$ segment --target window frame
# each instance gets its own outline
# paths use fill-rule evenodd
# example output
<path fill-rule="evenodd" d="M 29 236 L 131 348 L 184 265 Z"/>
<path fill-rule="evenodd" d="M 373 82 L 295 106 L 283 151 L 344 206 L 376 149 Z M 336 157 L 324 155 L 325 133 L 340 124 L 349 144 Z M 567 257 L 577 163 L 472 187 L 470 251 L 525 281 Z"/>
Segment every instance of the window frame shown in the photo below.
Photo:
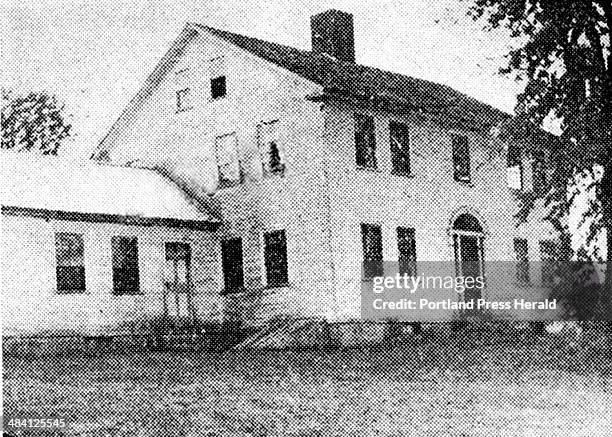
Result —
<path fill-rule="evenodd" d="M 418 275 L 417 266 L 416 235 L 416 229 L 411 227 L 398 226 L 396 229 L 397 244 L 398 252 L 398 271 L 402 278 L 405 272 L 410 276 L 414 277 Z M 407 251 L 403 250 L 402 242 L 408 241 L 410 246 Z M 402 269 L 403 264 L 408 264 L 408 269 Z M 400 235 L 404 233 L 407 235 Z"/>
<path fill-rule="evenodd" d="M 242 166 L 242 162 L 240 158 L 240 154 L 238 138 L 236 132 L 232 132 L 216 136 L 214 140 L 215 156 L 216 166 L 218 174 L 217 177 L 218 185 L 218 189 L 228 188 L 239 185 L 244 182 L 244 172 Z M 234 148 L 236 159 L 236 163 L 238 176 L 236 180 L 226 179 L 221 177 L 222 174 L 219 157 L 219 141 L 228 137 L 232 137 L 234 140 Z"/>
<path fill-rule="evenodd" d="M 378 165 L 376 153 L 376 125 L 374 116 L 372 115 L 354 112 L 353 115 L 354 137 L 355 155 L 355 161 L 358 169 L 369 170 L 373 171 L 378 170 Z M 363 128 L 367 127 L 367 131 Z"/>
<path fill-rule="evenodd" d="M 138 236 L 115 235 L 111 239 L 112 289 L 113 296 L 139 295 L 142 294 L 140 276 L 140 256 L 138 248 Z M 117 252 L 120 242 L 127 242 L 134 245 L 131 249 L 134 256 L 131 260 L 132 262 L 117 266 L 118 257 L 127 257 L 127 250 L 122 254 Z M 131 284 L 136 286 L 131 288 L 119 288 L 126 282 L 125 277 L 129 277 L 125 272 L 132 269 L 132 277 L 135 278 Z M 134 272 L 134 266 L 135 268 L 135 275 Z"/>
<path fill-rule="evenodd" d="M 176 90 L 176 112 L 178 113 L 188 111 L 192 109 L 193 107 L 191 103 L 191 88 L 187 87 Z M 182 97 L 183 95 L 187 96 L 186 103 L 184 106 L 182 103 Z"/>
<path fill-rule="evenodd" d="M 288 250 L 287 245 L 287 237 L 285 229 L 281 230 L 271 230 L 263 233 L 263 251 L 266 288 L 277 288 L 289 286 Z M 271 262 L 276 261 L 270 257 L 271 252 L 268 252 L 272 246 L 270 239 L 271 240 L 275 236 L 281 236 L 280 241 L 280 245 L 283 250 L 280 253 L 280 261 L 279 265 L 273 266 Z M 274 280 L 273 271 L 277 271 L 280 270 L 281 274 L 279 280 Z"/>
<path fill-rule="evenodd" d="M 227 90 L 227 75 L 220 75 L 215 77 L 211 77 L 210 84 L 211 100 L 215 101 L 220 100 L 226 98 L 228 93 Z M 216 95 L 216 90 L 218 90 L 221 85 L 223 93 Z"/>
<path fill-rule="evenodd" d="M 391 173 L 395 175 L 404 176 L 412 176 L 412 169 L 410 143 L 410 129 L 408 124 L 392 120 L 389 123 L 389 135 L 391 158 L 392 168 Z M 400 142 L 394 134 L 396 130 L 402 131 L 400 136 L 403 141 L 402 147 L 393 146 L 395 142 Z"/>
<path fill-rule="evenodd" d="M 267 121 L 262 121 L 258 123 L 256 129 L 257 143 L 262 163 L 262 170 L 264 177 L 284 176 L 286 169 L 286 151 L 280 139 L 280 121 L 277 119 Z M 276 145 L 279 157 L 279 164 L 278 168 L 273 170 L 270 164 L 271 160 L 271 146 L 274 142 Z M 271 126 L 276 126 L 276 132 L 275 139 L 269 141 L 265 138 L 265 129 Z"/>
<path fill-rule="evenodd" d="M 361 223 L 360 226 L 362 246 L 362 281 L 371 281 L 375 277 L 379 277 L 384 275 L 383 255 L 384 249 L 384 245 L 382 231 L 382 226 L 378 224 L 368 223 Z M 371 231 L 375 231 L 376 236 L 375 247 L 371 248 L 367 247 L 370 241 L 367 234 L 371 234 Z"/>
<path fill-rule="evenodd" d="M 239 293 L 245 291 L 244 280 L 244 255 L 242 238 L 238 237 L 234 237 L 221 240 L 221 264 L 223 279 L 223 283 L 224 287 L 221 293 L 223 295 Z M 239 259 L 237 263 L 235 259 L 231 259 L 226 255 L 230 255 L 226 250 L 230 244 L 238 242 L 239 254 Z M 237 280 L 235 284 L 230 284 L 229 278 L 233 276 L 228 274 L 228 268 L 234 269 L 238 267 L 236 271 L 238 274 L 234 276 Z"/>
<path fill-rule="evenodd" d="M 85 243 L 83 234 L 74 232 L 55 232 L 55 247 L 56 255 L 55 259 L 56 269 L 56 290 L 57 294 L 82 294 L 87 291 L 86 282 L 85 255 Z M 62 246 L 60 246 L 62 237 L 79 240 L 77 245 L 80 249 L 81 255 L 77 254 L 77 258 L 81 257 L 80 264 L 74 265 L 65 265 L 74 263 L 74 259 L 60 259 L 61 256 Z M 69 284 L 70 280 L 66 280 L 66 275 L 72 277 L 76 272 L 79 276 L 79 280 L 75 282 L 81 286 L 77 287 L 64 287 L 65 284 Z M 74 245 L 68 243 L 68 252 L 74 249 Z M 74 255 L 72 252 L 70 255 Z"/>
<path fill-rule="evenodd" d="M 466 135 L 455 133 L 451 134 L 452 152 L 453 177 L 456 182 L 467 183 L 471 183 L 472 179 L 471 170 L 471 160 L 469 143 L 469 139 Z M 463 163 L 466 170 L 465 175 L 459 172 Z"/>
<path fill-rule="evenodd" d="M 523 191 L 525 186 L 525 172 L 522 153 L 520 148 L 513 147 L 508 148 L 506 164 L 508 184 L 507 184 L 509 188 L 515 191 Z M 518 187 L 514 187 L 510 185 L 510 170 L 518 167 L 518 176 L 519 180 Z"/>

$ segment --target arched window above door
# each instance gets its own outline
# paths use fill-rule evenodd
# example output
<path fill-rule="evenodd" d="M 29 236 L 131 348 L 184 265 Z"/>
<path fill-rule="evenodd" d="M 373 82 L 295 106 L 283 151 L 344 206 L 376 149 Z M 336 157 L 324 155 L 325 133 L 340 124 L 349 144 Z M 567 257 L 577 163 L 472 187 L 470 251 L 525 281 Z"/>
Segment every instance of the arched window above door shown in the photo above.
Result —
<path fill-rule="evenodd" d="M 483 229 L 480 223 L 477 218 L 472 215 L 467 213 L 463 213 L 456 218 L 453 224 L 453 230 L 458 231 L 462 231 L 483 233 Z"/>

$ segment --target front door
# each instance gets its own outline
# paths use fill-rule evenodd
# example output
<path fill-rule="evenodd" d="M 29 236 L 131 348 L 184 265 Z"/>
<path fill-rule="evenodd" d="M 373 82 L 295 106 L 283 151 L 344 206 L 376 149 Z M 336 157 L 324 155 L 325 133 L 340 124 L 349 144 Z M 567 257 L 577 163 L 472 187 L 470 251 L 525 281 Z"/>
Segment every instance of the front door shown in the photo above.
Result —
<path fill-rule="evenodd" d="M 169 242 L 165 244 L 165 287 L 163 301 L 164 316 L 174 319 L 178 322 L 183 321 L 193 321 L 194 314 L 192 303 L 191 288 L 190 265 L 191 252 L 189 243 L 173 242 Z"/>
<path fill-rule="evenodd" d="M 470 277 L 475 279 L 469 283 L 474 283 L 477 277 L 483 277 L 482 240 L 482 236 L 475 235 L 455 234 L 455 252 L 457 276 L 465 278 Z M 464 293 L 464 302 L 474 301 L 475 306 L 476 300 L 482 298 L 482 289 L 476 285 L 471 287 L 466 287 Z"/>

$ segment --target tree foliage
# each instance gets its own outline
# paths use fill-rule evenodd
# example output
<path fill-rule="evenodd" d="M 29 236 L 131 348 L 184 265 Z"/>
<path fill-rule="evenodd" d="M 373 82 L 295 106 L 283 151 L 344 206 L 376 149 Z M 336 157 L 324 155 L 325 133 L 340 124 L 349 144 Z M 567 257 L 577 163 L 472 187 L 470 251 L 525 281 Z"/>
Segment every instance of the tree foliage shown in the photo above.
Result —
<path fill-rule="evenodd" d="M 574 188 L 578 185 L 591 194 L 588 207 L 583 214 L 582 221 L 589 224 L 588 246 L 605 228 L 607 240 L 607 260 L 605 284 L 597 292 L 603 309 L 612 303 L 612 53 L 610 47 L 610 30 L 612 26 L 612 3 L 608 0 L 587 0 L 569 1 L 547 0 L 472 0 L 470 14 L 476 19 L 485 20 L 489 29 L 504 27 L 510 31 L 514 44 L 507 57 L 507 63 L 500 71 L 524 82 L 524 91 L 518 95 L 516 111 L 517 117 L 507 126 L 506 133 L 517 138 L 529 139 L 526 144 L 527 154 L 544 156 L 550 172 L 543 195 L 548 211 L 546 218 L 561 232 L 562 238 L 567 237 L 566 219 L 571 206 L 580 191 Z M 552 141 L 539 135 L 524 131 L 525 126 L 543 127 L 545 120 L 558 120 L 562 133 L 559 141 Z M 520 207 L 519 218 L 525 220 L 541 195 L 533 193 L 519 193 Z M 582 247 L 578 254 L 584 257 L 587 252 Z"/>
<path fill-rule="evenodd" d="M 1 149 L 14 149 L 20 151 L 37 151 L 45 155 L 56 155 L 63 140 L 70 135 L 71 125 L 67 122 L 63 112 L 64 106 L 58 103 L 57 99 L 53 96 L 43 93 L 32 92 L 22 96 L 15 96 L 10 92 L 2 90 L 2 101 L 1 124 L 2 132 Z"/>
<path fill-rule="evenodd" d="M 609 228 L 612 223 L 612 55 L 610 49 L 610 29 L 612 25 L 612 6 L 609 0 L 558 1 L 554 0 L 474 0 L 471 10 L 473 18 L 486 20 L 490 28 L 507 27 L 517 43 L 508 55 L 508 62 L 501 72 L 514 75 L 525 82 L 524 91 L 518 96 L 517 115 L 539 126 L 549 117 L 560 120 L 563 140 L 547 151 L 547 159 L 553 162 L 547 201 L 556 205 L 566 203 L 568 181 L 578 176 L 595 176 L 596 168 L 604 168 L 603 177 L 594 182 L 597 195 L 588 214 L 594 219 L 592 233 L 604 226 Z M 560 207 L 550 215 L 557 218 L 567 211 Z M 523 203 L 528 210 L 534 203 L 528 201 Z M 533 147 L 541 147 L 541 143 L 536 141 Z"/>

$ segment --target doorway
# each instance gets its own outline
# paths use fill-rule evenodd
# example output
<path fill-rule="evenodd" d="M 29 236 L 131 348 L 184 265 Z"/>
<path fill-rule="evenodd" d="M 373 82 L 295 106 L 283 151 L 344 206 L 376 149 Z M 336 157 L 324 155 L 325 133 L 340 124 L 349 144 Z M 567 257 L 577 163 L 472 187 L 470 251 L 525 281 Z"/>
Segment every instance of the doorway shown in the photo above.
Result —
<path fill-rule="evenodd" d="M 452 230 L 455 256 L 456 276 L 465 278 L 468 277 L 475 278 L 479 277 L 484 278 L 484 255 L 483 246 L 484 234 L 483 229 L 478 220 L 472 214 L 462 214 L 454 221 Z M 463 296 L 463 301 L 468 302 L 473 301 L 475 305 L 477 299 L 481 299 L 483 288 L 474 283 L 473 286 L 466 287 Z"/>
<path fill-rule="evenodd" d="M 186 322 L 193 323 L 195 316 L 193 308 L 191 284 L 191 249 L 189 243 L 175 242 L 167 242 L 165 245 L 165 263 L 163 307 L 164 317 L 168 317 L 176 322 L 180 324 Z"/>

